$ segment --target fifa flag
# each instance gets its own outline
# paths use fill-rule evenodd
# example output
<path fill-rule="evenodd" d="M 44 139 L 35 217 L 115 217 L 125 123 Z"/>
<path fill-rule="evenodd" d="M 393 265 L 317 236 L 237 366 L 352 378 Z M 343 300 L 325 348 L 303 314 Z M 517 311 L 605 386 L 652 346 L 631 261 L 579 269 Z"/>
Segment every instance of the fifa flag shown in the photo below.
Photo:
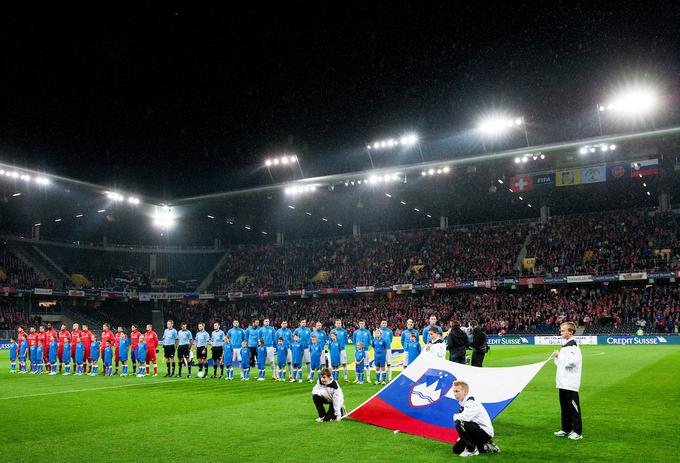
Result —
<path fill-rule="evenodd" d="M 459 412 L 459 404 L 453 393 L 453 383 L 457 380 L 464 380 L 470 387 L 470 395 L 483 404 L 492 420 L 502 412 L 519 394 L 539 371 L 547 361 L 523 366 L 494 368 L 480 368 L 451 362 L 424 352 L 394 380 L 368 400 L 348 414 L 349 418 L 386 428 L 454 444 L 458 438 L 452 414 Z"/>

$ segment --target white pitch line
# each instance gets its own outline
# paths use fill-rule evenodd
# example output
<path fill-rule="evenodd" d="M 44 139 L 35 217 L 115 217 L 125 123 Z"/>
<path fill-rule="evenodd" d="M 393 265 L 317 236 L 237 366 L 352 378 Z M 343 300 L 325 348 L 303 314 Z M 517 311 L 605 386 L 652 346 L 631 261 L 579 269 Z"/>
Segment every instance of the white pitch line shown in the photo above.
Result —
<path fill-rule="evenodd" d="M 114 389 L 135 386 L 153 385 L 160 384 L 165 384 L 174 382 L 181 381 L 181 379 L 177 379 L 173 380 L 163 381 L 158 381 L 150 383 L 127 384 L 115 386 L 110 386 L 94 388 L 81 389 L 51 392 L 35 394 L 22 395 L 7 397 L 0 397 L 0 400 L 5 400 L 27 398 L 33 397 L 48 396 L 62 394 L 85 392 L 101 390 Z"/>

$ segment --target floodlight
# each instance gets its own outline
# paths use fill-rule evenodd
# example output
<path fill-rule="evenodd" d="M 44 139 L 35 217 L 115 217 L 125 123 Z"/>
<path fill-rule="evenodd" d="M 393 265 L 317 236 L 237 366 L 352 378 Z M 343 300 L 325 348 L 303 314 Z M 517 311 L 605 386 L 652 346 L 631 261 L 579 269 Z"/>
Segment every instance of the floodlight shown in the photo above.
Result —
<path fill-rule="evenodd" d="M 643 116 L 652 112 L 657 105 L 658 101 L 657 92 L 652 88 L 648 86 L 635 85 L 624 89 L 615 95 L 611 103 L 609 104 L 608 109 L 629 116 Z"/>
<path fill-rule="evenodd" d="M 279 164 L 279 160 L 278 158 L 274 158 L 272 161 L 273 165 L 277 165 Z"/>
<path fill-rule="evenodd" d="M 265 166 L 270 167 L 272 165 L 272 161 L 271 159 L 267 159 L 265 162 Z"/>
<path fill-rule="evenodd" d="M 584 155 L 588 153 L 588 147 L 583 147 L 579 149 L 579 153 L 582 155 Z"/>
<path fill-rule="evenodd" d="M 521 162 L 521 159 L 519 157 L 515 157 L 514 160 L 515 163 L 517 164 Z"/>
<path fill-rule="evenodd" d="M 449 173 L 450 171 L 450 167 L 448 166 L 444 166 L 446 167 L 443 167 L 442 171 L 445 173 Z"/>
<path fill-rule="evenodd" d="M 434 175 L 435 174 L 435 170 L 431 168 L 431 169 L 428 170 L 428 174 L 430 175 Z"/>

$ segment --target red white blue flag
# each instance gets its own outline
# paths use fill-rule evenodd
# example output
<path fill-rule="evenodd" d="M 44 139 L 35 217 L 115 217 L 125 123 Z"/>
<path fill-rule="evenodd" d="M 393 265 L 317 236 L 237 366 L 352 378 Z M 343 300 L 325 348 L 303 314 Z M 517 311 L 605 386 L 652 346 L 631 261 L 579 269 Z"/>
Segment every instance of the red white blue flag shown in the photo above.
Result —
<path fill-rule="evenodd" d="M 496 368 L 480 368 L 455 363 L 441 359 L 424 352 L 394 380 L 367 401 L 348 414 L 349 418 L 386 428 L 454 444 L 458 439 L 452 415 L 459 412 L 459 404 L 453 394 L 453 383 L 458 379 L 465 381 L 470 387 L 470 394 L 483 404 L 492 420 L 502 412 L 519 394 L 547 361 L 523 366 Z"/>

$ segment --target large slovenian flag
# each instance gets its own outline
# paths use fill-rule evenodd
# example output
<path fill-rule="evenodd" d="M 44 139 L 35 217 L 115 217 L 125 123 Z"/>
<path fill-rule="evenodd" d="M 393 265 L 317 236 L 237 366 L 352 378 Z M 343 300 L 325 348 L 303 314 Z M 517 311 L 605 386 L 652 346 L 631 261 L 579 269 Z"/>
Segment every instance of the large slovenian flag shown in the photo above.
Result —
<path fill-rule="evenodd" d="M 470 385 L 470 395 L 483 404 L 492 420 L 516 398 L 547 361 L 523 366 L 494 368 L 481 368 L 450 362 L 424 352 L 394 380 L 368 400 L 348 414 L 348 417 L 374 425 L 411 434 L 454 444 L 458 439 L 452 415 L 459 412 L 459 404 L 453 394 L 453 382 L 459 379 Z"/>

